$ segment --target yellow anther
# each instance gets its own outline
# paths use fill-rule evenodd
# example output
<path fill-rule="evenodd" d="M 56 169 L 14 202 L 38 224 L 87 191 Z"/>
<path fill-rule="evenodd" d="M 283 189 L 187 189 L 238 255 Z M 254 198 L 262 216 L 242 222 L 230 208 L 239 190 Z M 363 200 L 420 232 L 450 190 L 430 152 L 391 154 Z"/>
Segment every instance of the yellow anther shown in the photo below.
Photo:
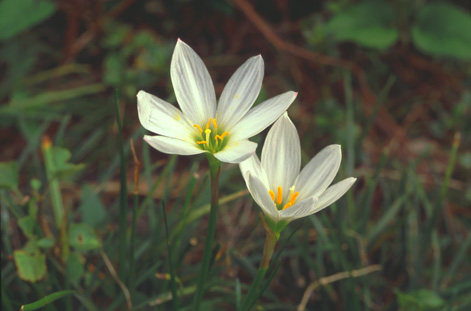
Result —
<path fill-rule="evenodd" d="M 277 192 L 276 204 L 280 205 L 282 202 L 282 188 L 280 185 L 277 189 L 278 194 Z"/>
<path fill-rule="evenodd" d="M 201 134 L 203 131 L 199 125 L 195 124 L 194 123 L 194 127 L 198 129 Z"/>
<path fill-rule="evenodd" d="M 275 201 L 275 193 L 271 190 L 269 190 L 269 194 L 271 197 L 273 201 L 274 203 Z"/>
<path fill-rule="evenodd" d="M 208 142 L 206 141 L 199 141 L 195 142 L 199 145 L 201 144 L 205 144 Z"/>
<path fill-rule="evenodd" d="M 215 128 L 216 131 L 217 129 L 217 125 L 216 118 L 213 119 L 213 124 Z"/>
<path fill-rule="evenodd" d="M 288 202 L 283 208 L 283 210 L 288 208 L 293 205 L 291 202 Z"/>
<path fill-rule="evenodd" d="M 229 135 L 228 132 L 225 132 L 220 135 L 217 135 L 216 134 L 215 139 L 217 143 L 217 139 L 218 139 L 222 141 L 224 138 L 224 137 Z"/>
<path fill-rule="evenodd" d="M 291 197 L 291 198 L 289 202 L 289 204 L 293 205 L 296 199 L 299 194 L 299 192 L 294 193 Z"/>
<path fill-rule="evenodd" d="M 206 130 L 208 130 L 211 123 L 212 118 L 209 118 L 209 120 L 206 126 Z"/>

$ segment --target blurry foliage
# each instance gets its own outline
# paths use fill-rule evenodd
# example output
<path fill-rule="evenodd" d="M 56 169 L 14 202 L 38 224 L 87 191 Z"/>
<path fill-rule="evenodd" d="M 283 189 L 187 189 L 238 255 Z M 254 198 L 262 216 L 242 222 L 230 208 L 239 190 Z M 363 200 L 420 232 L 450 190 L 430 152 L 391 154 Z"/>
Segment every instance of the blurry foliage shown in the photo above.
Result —
<path fill-rule="evenodd" d="M 380 1 L 369 1 L 367 2 L 361 2 L 354 5 L 343 11 L 341 11 L 334 15 L 325 26 L 326 33 L 332 35 L 336 41 L 352 41 L 363 46 L 383 50 L 394 44 L 397 40 L 399 35 L 398 31 L 393 26 L 394 16 L 394 12 L 392 8 L 388 3 Z"/>
<path fill-rule="evenodd" d="M 459 8 L 446 2 L 440 3 L 431 3 L 421 8 L 413 25 L 412 30 L 412 39 L 417 48 L 427 54 L 434 55 L 440 57 L 447 57 L 465 60 L 471 60 L 471 16 L 469 12 L 465 12 Z"/>
<path fill-rule="evenodd" d="M 0 3 L 0 42 L 4 41 L 13 37 L 19 33 L 25 31 L 49 18 L 55 11 L 56 7 L 53 1 L 45 0 L 2 0 Z"/>
<path fill-rule="evenodd" d="M 342 42 L 346 41 L 353 42 L 361 46 L 381 50 L 386 50 L 401 40 L 399 25 L 401 21 L 399 11 L 405 11 L 397 6 L 410 6 L 409 2 L 396 3 L 395 7 L 388 1 L 372 1 L 368 0 L 352 3 L 343 3 L 336 6 L 329 6 L 333 12 L 332 16 L 329 20 L 319 23 L 319 15 L 316 23 L 312 26 L 305 27 L 305 33 L 310 44 L 324 46 L 324 41 Z M 417 11 L 412 13 L 412 17 L 409 25 L 405 25 L 403 29 L 410 29 L 410 33 L 405 34 L 404 38 L 410 38 L 415 46 L 424 53 L 434 56 L 452 58 L 460 60 L 471 60 L 471 14 L 447 2 L 431 2 L 419 7 Z"/>
<path fill-rule="evenodd" d="M 136 95 L 140 88 L 148 88 L 153 86 L 160 77 L 159 75 L 168 76 L 169 67 L 168 65 L 174 44 L 173 42 L 169 42 L 161 43 L 151 32 L 144 30 L 138 31 L 134 31 L 129 25 L 116 23 L 110 23 L 106 29 L 107 34 L 102 45 L 109 50 L 104 61 L 103 79 L 106 84 L 124 89 L 124 95 L 131 98 Z"/>

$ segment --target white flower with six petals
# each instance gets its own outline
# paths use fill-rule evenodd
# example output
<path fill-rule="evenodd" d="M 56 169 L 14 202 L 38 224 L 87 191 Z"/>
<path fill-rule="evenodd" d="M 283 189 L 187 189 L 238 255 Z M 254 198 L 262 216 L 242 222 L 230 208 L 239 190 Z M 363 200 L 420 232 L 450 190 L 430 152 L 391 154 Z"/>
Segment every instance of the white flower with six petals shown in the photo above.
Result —
<path fill-rule="evenodd" d="M 313 214 L 323 209 L 336 201 L 348 191 L 357 178 L 349 177 L 329 187 L 340 167 L 341 157 L 341 150 L 340 145 L 330 145 L 321 150 L 300 172 L 301 160 L 300 141 L 295 127 L 285 112 L 273 125 L 268 134 L 262 149 L 261 160 L 255 155 L 239 164 L 248 188 L 254 199 L 267 217 L 267 222 L 275 233 L 279 234 L 286 225 L 293 220 Z"/>
<path fill-rule="evenodd" d="M 187 155 L 210 153 L 219 161 L 231 163 L 239 163 L 254 154 L 257 144 L 247 139 L 264 130 L 284 113 L 295 99 L 297 93 L 290 91 L 265 101 L 251 109 L 260 91 L 263 77 L 264 69 L 263 58 L 259 55 L 248 59 L 232 76 L 223 91 L 217 106 L 214 87 L 208 71 L 200 57 L 186 44 L 179 39 L 176 45 L 171 62 L 171 78 L 177 100 L 181 110 L 163 100 L 144 91 L 137 93 L 139 119 L 144 128 L 159 135 L 143 137 L 150 145 L 161 152 L 170 154 Z"/>

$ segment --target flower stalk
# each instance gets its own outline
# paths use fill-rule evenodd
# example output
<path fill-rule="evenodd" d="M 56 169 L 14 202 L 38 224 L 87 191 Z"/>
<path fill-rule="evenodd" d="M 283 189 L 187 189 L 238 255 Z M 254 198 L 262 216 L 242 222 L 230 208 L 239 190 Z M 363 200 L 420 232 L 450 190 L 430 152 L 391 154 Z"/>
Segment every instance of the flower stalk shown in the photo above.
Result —
<path fill-rule="evenodd" d="M 262 224 L 267 234 L 263 252 L 262 259 L 260 263 L 255 277 L 247 293 L 247 295 L 242 305 L 241 310 L 250 310 L 250 308 L 255 302 L 262 293 L 257 294 L 260 290 L 261 284 L 270 266 L 270 262 L 280 235 L 274 232 L 265 220 L 262 213 L 259 214 Z"/>
<path fill-rule="evenodd" d="M 217 215 L 219 204 L 219 178 L 221 162 L 212 155 L 213 154 L 206 153 L 209 162 L 209 166 L 211 187 L 211 205 L 204 251 L 203 255 L 202 264 L 197 285 L 196 293 L 194 299 L 194 306 L 193 310 L 197 311 L 199 310 L 204 293 L 206 280 L 209 272 L 212 251 L 216 226 Z"/>

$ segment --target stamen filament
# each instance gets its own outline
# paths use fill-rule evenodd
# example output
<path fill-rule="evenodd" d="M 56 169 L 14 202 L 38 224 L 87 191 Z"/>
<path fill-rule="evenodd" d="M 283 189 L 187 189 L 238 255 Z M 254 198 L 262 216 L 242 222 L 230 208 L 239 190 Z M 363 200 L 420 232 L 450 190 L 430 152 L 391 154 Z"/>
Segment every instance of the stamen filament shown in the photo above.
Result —
<path fill-rule="evenodd" d="M 201 134 L 203 131 L 199 125 L 195 124 L 194 123 L 194 127 L 198 129 Z"/>
<path fill-rule="evenodd" d="M 280 205 L 282 202 L 282 188 L 280 185 L 277 189 L 277 199 L 276 204 Z"/>
<path fill-rule="evenodd" d="M 274 203 L 275 201 L 275 193 L 271 190 L 269 190 L 269 194 L 271 197 L 273 201 Z"/>
<path fill-rule="evenodd" d="M 200 145 L 201 144 L 207 144 L 207 141 L 197 141 L 196 143 Z"/>
<path fill-rule="evenodd" d="M 217 131 L 217 125 L 216 118 L 213 119 L 213 124 L 216 131 Z"/>
<path fill-rule="evenodd" d="M 289 202 L 281 209 L 283 210 L 288 208 L 292 206 L 293 204 L 290 202 Z"/>

